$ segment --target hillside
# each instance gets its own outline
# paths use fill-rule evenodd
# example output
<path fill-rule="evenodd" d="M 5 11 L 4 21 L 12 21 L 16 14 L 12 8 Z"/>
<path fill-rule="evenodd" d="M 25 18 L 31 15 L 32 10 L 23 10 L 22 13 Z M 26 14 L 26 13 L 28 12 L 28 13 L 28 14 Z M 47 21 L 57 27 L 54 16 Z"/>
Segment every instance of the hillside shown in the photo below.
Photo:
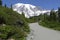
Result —
<path fill-rule="evenodd" d="M 24 16 L 21 14 L 21 15 L 11 9 L 11 8 L 0 6 L 0 39 L 3 40 L 12 39 L 10 38 L 17 40 L 25 40 L 25 38 L 29 32 L 30 31 L 28 25 L 28 24 L 25 20 Z"/>
<path fill-rule="evenodd" d="M 40 18 L 39 24 L 45 27 L 49 28 L 60 31 L 60 9 L 59 7 L 57 11 L 54 11 L 54 9 L 51 10 L 50 15 L 47 15 L 47 13 L 42 15 L 41 16 L 41 20 Z"/>

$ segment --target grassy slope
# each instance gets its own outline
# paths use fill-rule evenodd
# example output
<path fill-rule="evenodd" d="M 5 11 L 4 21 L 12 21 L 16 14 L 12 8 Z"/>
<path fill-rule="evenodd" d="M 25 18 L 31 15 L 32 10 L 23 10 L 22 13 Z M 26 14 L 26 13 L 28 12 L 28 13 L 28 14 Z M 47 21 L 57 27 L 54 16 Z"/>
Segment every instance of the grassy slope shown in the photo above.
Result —
<path fill-rule="evenodd" d="M 56 30 L 60 30 L 60 23 L 56 22 L 39 22 L 39 24 L 45 27 L 50 28 Z"/>
<path fill-rule="evenodd" d="M 29 18 L 25 18 L 25 20 L 29 23 L 34 23 L 39 21 L 40 19 L 40 15 L 38 16 L 31 17 Z"/>
<path fill-rule="evenodd" d="M 44 15 L 43 14 L 40 18 L 42 19 L 38 22 L 39 24 L 40 25 L 41 25 L 45 27 L 50 28 L 55 30 L 59 30 L 60 32 L 60 22 L 54 21 L 48 21 L 48 19 L 50 20 L 49 16 L 46 16 L 49 18 L 46 19 L 44 19 Z"/>
<path fill-rule="evenodd" d="M 0 38 L 2 38 L 6 39 L 8 35 L 8 33 L 13 33 L 12 32 L 16 33 L 16 34 L 9 37 L 10 38 L 12 38 L 10 37 L 18 39 L 21 40 L 19 39 L 23 40 L 24 39 L 25 40 L 24 36 L 25 37 L 24 35 L 28 35 L 26 34 L 29 33 L 30 30 L 29 29 L 28 24 L 23 16 L 24 15 L 21 15 L 9 8 L 7 8 L 0 6 L 0 18 L 2 16 L 4 19 L 6 23 L 4 24 L 7 26 L 4 26 L 0 25 L 0 32 L 2 32 L 2 34 L 0 34 Z M 16 22 L 17 20 L 21 21 L 25 24 L 21 25 L 17 25 Z M 14 24 L 15 24 L 15 25 L 14 26 Z M 23 30 L 23 31 L 22 32 L 22 30 Z M 20 33 L 20 31 L 21 31 L 21 32 Z M 9 35 L 10 35 L 11 34 L 9 34 Z M 19 36 L 19 37 L 18 38 L 18 36 Z"/>

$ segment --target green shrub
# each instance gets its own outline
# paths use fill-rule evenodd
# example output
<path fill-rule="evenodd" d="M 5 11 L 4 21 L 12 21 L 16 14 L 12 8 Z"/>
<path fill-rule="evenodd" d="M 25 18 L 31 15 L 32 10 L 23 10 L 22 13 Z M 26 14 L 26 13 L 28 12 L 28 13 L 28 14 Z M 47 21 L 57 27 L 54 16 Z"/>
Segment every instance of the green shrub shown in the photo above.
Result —
<path fill-rule="evenodd" d="M 25 40 L 25 38 L 30 31 L 30 29 L 29 29 L 28 23 L 27 23 L 26 18 L 24 16 L 19 14 L 11 9 L 6 7 L 0 6 L 0 16 L 2 16 L 3 17 L 3 20 L 4 20 L 3 23 L 0 24 L 0 32 L 2 33 L 0 34 L 0 38 L 4 38 L 5 40 L 7 40 L 8 38 L 21 39 L 21 40 Z M 19 20 L 19 21 L 22 21 L 24 23 L 23 25 L 21 24 L 19 25 L 17 24 L 17 22 Z M 0 18 L 0 20 L 2 19 Z M 4 23 L 5 25 L 3 25 Z M 5 22 L 5 23 L 4 22 Z"/>

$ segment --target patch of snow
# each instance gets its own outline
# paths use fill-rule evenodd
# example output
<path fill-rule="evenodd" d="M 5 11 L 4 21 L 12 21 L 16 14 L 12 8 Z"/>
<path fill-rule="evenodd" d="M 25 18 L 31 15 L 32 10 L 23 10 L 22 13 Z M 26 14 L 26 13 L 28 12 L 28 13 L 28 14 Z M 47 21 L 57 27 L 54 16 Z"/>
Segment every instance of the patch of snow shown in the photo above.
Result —
<path fill-rule="evenodd" d="M 20 14 L 22 14 L 23 11 L 24 13 L 26 18 L 32 17 L 33 16 L 37 16 L 41 14 L 42 12 L 42 14 L 47 13 L 49 14 L 50 10 L 43 10 L 41 7 L 40 9 L 36 6 L 30 4 L 18 3 L 13 5 L 13 10 L 16 11 Z M 56 9 L 55 11 L 57 11 Z"/>

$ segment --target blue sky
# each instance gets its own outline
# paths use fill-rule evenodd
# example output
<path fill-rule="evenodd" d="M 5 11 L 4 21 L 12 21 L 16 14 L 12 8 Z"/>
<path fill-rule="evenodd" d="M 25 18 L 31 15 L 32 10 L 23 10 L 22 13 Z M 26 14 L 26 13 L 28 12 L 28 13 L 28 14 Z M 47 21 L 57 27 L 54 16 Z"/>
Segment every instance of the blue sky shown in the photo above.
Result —
<path fill-rule="evenodd" d="M 11 4 L 22 3 L 26 3 L 34 5 L 45 9 L 54 9 L 52 8 L 57 9 L 59 6 L 60 8 L 60 0 L 1 0 L 3 1 L 3 5 L 6 4 L 7 4 L 8 8 Z"/>

